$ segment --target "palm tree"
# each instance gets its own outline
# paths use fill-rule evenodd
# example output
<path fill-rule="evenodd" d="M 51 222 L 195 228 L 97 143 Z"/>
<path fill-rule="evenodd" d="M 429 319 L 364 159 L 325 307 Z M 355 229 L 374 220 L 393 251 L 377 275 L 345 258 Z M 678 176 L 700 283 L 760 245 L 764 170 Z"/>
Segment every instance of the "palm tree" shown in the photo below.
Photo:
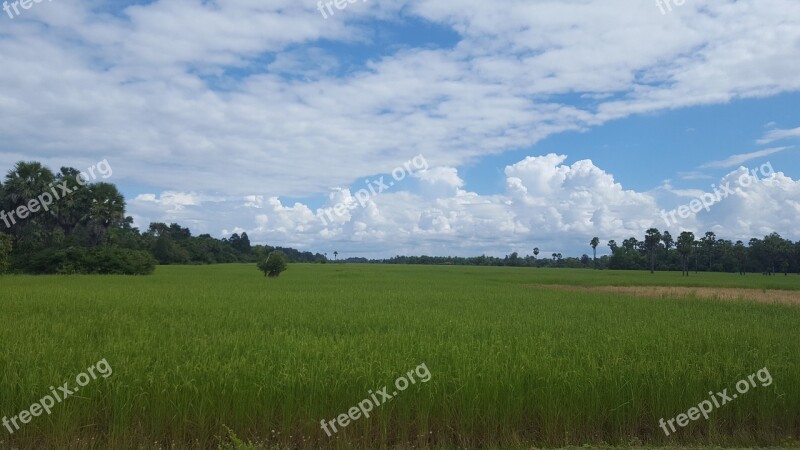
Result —
<path fill-rule="evenodd" d="M 537 247 L 538 248 L 534 248 L 533 251 L 534 257 L 537 257 L 540 252 L 539 248 Z"/>
<path fill-rule="evenodd" d="M 657 228 L 652 228 L 647 230 L 645 238 L 645 246 L 650 255 L 651 269 L 651 273 L 654 273 L 655 269 L 656 253 L 658 246 L 662 239 L 661 234 Z"/>
<path fill-rule="evenodd" d="M 27 205 L 29 201 L 46 192 L 50 192 L 50 185 L 55 179 L 54 173 L 38 162 L 24 162 L 20 161 L 15 166 L 6 176 L 5 181 L 5 194 L 8 205 L 3 205 L 12 208 L 23 205 Z"/>
<path fill-rule="evenodd" d="M 662 235 L 662 241 L 666 250 L 666 252 L 665 252 L 668 258 L 669 253 L 670 249 L 674 246 L 674 241 L 670 233 L 670 232 L 665 230 L 663 234 Z"/>
<path fill-rule="evenodd" d="M 747 250 L 743 242 L 740 240 L 736 242 L 734 249 L 734 253 L 739 267 L 739 275 L 746 275 L 746 268 Z"/>
<path fill-rule="evenodd" d="M 338 251 L 334 251 L 335 261 L 338 261 Z"/>
<path fill-rule="evenodd" d="M 688 263 L 688 259 L 690 254 L 692 250 L 695 245 L 695 235 L 691 232 L 683 231 L 679 236 L 676 246 L 678 252 L 681 256 L 683 266 L 683 270 L 682 275 L 689 277 Z"/>
<path fill-rule="evenodd" d="M 618 247 L 618 245 L 615 240 L 610 240 L 607 245 L 608 245 L 612 253 L 612 255 L 617 251 Z"/>
<path fill-rule="evenodd" d="M 593 262 L 595 270 L 596 268 L 596 260 L 597 262 L 596 254 L 596 250 L 599 243 L 600 242 L 598 237 L 594 237 L 591 241 L 590 244 L 593 250 L 594 259 Z"/>
<path fill-rule="evenodd" d="M 93 200 L 91 187 L 78 189 L 65 198 L 62 198 L 51 207 L 51 209 L 59 226 L 63 230 L 65 235 L 72 235 L 78 228 L 81 224 L 86 222 L 87 216 L 87 212 L 91 209 Z M 56 177 L 56 183 L 67 183 L 71 186 L 80 186 L 78 179 L 80 172 L 73 168 L 68 168 L 64 167 Z"/>
<path fill-rule="evenodd" d="M 98 183 L 89 187 L 92 199 L 92 203 L 86 219 L 92 245 L 100 245 L 105 239 L 108 229 L 121 223 L 124 219 L 125 203 L 124 198 L 115 185 L 107 183 Z"/>
<path fill-rule="evenodd" d="M 706 232 L 704 237 L 700 239 L 701 242 L 704 248 L 705 247 L 708 254 L 708 271 L 711 272 L 712 268 L 713 253 L 716 245 L 716 236 L 714 232 Z"/>
<path fill-rule="evenodd" d="M 54 200 L 53 191 L 60 193 L 59 188 L 52 186 L 55 179 L 54 174 L 47 168 L 37 162 L 18 162 L 13 169 L 6 176 L 0 200 L 0 210 L 12 212 L 22 206 L 26 206 L 37 197 L 46 195 Z M 52 213 L 40 211 L 34 215 L 28 215 L 24 221 L 18 215 L 16 219 L 12 216 L 10 228 L 4 231 L 16 238 L 15 246 L 17 250 L 23 253 L 39 248 L 47 243 L 53 235 L 48 228 L 54 222 Z"/>

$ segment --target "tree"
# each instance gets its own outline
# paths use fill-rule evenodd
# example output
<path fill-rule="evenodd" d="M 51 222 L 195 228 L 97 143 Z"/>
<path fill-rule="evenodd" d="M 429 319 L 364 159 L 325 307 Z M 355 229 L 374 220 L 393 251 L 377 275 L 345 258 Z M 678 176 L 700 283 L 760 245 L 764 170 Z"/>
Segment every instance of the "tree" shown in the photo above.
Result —
<path fill-rule="evenodd" d="M 708 255 L 708 271 L 711 272 L 712 268 L 713 255 L 716 244 L 716 236 L 714 232 L 705 232 L 705 236 L 700 239 L 700 241 L 705 249 Z"/>
<path fill-rule="evenodd" d="M 694 239 L 693 246 L 695 258 L 695 273 L 698 273 L 699 269 L 699 262 L 698 260 L 700 251 L 699 250 L 701 246 L 701 245 L 700 241 Z"/>
<path fill-rule="evenodd" d="M 594 237 L 591 241 L 590 244 L 593 250 L 593 263 L 595 270 L 597 263 L 596 250 L 599 243 L 600 242 L 598 237 Z"/>
<path fill-rule="evenodd" d="M 662 240 L 665 250 L 666 261 L 669 262 L 670 260 L 670 250 L 675 244 L 674 240 L 669 231 L 665 230 L 662 235 Z"/>
<path fill-rule="evenodd" d="M 252 250 L 252 246 L 249 237 L 245 231 L 241 235 L 238 250 L 246 254 L 251 252 Z"/>
<path fill-rule="evenodd" d="M 339 255 L 338 251 L 334 251 L 335 261 L 338 261 L 338 253 Z"/>
<path fill-rule="evenodd" d="M 681 256 L 683 270 L 682 275 L 689 277 L 688 260 L 690 255 L 695 245 L 695 235 L 691 232 L 684 231 L 679 236 L 676 247 L 678 252 Z"/>
<path fill-rule="evenodd" d="M 90 246 L 96 246 L 104 243 L 109 229 L 113 226 L 118 226 L 124 221 L 125 205 L 124 198 L 115 185 L 107 183 L 97 183 L 89 187 L 92 198 L 92 202 L 86 219 L 90 240 Z"/>
<path fill-rule="evenodd" d="M 778 263 L 788 262 L 789 256 L 789 246 L 790 242 L 785 241 L 778 233 L 774 232 L 767 236 L 766 236 L 762 242 L 765 258 L 767 262 L 767 270 L 770 275 L 776 274 L 776 267 Z M 788 269 L 785 264 L 781 264 L 785 273 L 788 273 Z"/>
<path fill-rule="evenodd" d="M 609 240 L 607 245 L 608 245 L 612 253 L 612 255 L 616 252 L 619 247 L 616 241 L 614 240 Z"/>
<path fill-rule="evenodd" d="M 184 264 L 189 262 L 189 255 L 187 251 L 174 242 L 170 234 L 161 234 L 155 241 L 151 250 L 152 254 L 159 263 L 163 265 L 176 264 Z"/>
<path fill-rule="evenodd" d="M 26 205 L 32 200 L 37 199 L 41 194 L 51 192 L 51 183 L 55 182 L 55 177 L 52 171 L 38 162 L 26 162 L 20 161 L 15 166 L 6 176 L 4 192 L 5 201 L 3 207 L 7 210 L 15 209 L 20 206 Z"/>
<path fill-rule="evenodd" d="M 622 247 L 627 250 L 630 251 L 635 251 L 639 247 L 639 243 L 637 239 L 635 237 L 631 237 L 628 239 L 623 240 Z"/>
<path fill-rule="evenodd" d="M 666 249 L 668 252 L 674 245 L 674 241 L 670 233 L 670 232 L 665 230 L 662 235 L 662 242 L 663 242 Z"/>
<path fill-rule="evenodd" d="M 288 268 L 288 261 L 285 253 L 279 250 L 272 251 L 267 258 L 258 263 L 258 268 L 264 273 L 265 277 L 275 278 L 277 277 Z"/>
<path fill-rule="evenodd" d="M 743 242 L 740 240 L 736 242 L 734 249 L 734 253 L 737 263 L 740 275 L 746 275 L 747 250 Z"/>
<path fill-rule="evenodd" d="M 57 224 L 62 230 L 65 236 L 71 236 L 77 233 L 81 226 L 86 224 L 88 213 L 92 204 L 92 194 L 90 189 L 83 187 L 74 191 L 69 195 L 53 203 L 50 208 Z M 83 182 L 79 170 L 72 168 L 62 167 L 60 173 L 56 175 L 55 185 L 66 183 L 70 186 L 80 186 Z"/>
<path fill-rule="evenodd" d="M 540 254 L 540 251 L 538 247 L 537 247 L 533 249 L 533 253 L 535 258 Z"/>
<path fill-rule="evenodd" d="M 584 254 L 580 259 L 581 263 L 584 267 L 588 266 L 590 259 L 588 255 Z M 596 267 L 596 257 L 595 259 L 595 269 Z"/>
<path fill-rule="evenodd" d="M 10 267 L 10 260 L 12 251 L 12 247 L 13 239 L 10 235 L 0 232 L 0 274 L 7 272 Z"/>
<path fill-rule="evenodd" d="M 165 234 L 169 234 L 169 227 L 164 223 L 150 223 L 149 227 L 147 232 L 155 237 L 159 237 Z"/>
<path fill-rule="evenodd" d="M 645 238 L 645 246 L 650 256 L 650 269 L 651 273 L 655 273 L 656 250 L 657 250 L 662 239 L 662 236 L 658 229 L 652 228 L 647 230 Z"/>
<path fill-rule="evenodd" d="M 3 212 L 3 226 L 9 228 L 5 231 L 15 237 L 15 252 L 32 253 L 47 246 L 52 235 L 48 226 L 52 223 L 53 219 L 49 213 L 41 210 L 35 213 L 30 210 L 23 220 L 18 213 L 14 217 L 14 212 L 21 208 L 27 209 L 30 202 L 37 199 L 44 194 L 54 201 L 52 191 L 59 192 L 51 185 L 55 180 L 54 173 L 40 163 L 36 162 L 21 162 L 16 164 L 13 170 L 9 171 L 6 176 L 3 188 L 3 196 L 0 200 L 0 208 Z M 9 214 L 5 215 L 6 210 Z"/>

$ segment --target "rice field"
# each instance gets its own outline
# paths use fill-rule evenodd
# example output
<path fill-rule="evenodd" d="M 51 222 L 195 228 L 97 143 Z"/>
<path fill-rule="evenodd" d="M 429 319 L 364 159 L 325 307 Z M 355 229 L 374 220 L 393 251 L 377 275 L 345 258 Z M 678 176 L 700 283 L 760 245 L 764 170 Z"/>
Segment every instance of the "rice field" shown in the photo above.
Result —
<path fill-rule="evenodd" d="M 476 267 L 332 265 L 293 265 L 278 279 L 265 279 L 253 265 L 159 267 L 152 277 L 77 276 L 0 277 L 0 416 L 15 416 L 97 362 L 105 359 L 114 372 L 109 378 L 98 377 L 73 395 L 12 433 L 0 427 L 0 448 L 78 448 L 117 449 L 152 448 L 378 449 L 383 448 L 515 448 L 584 446 L 659 447 L 671 446 L 784 447 L 800 442 L 800 307 L 691 298 L 659 299 L 606 292 L 572 291 L 546 285 L 597 286 L 678 286 L 800 290 L 799 276 L 704 274 L 657 273 Z M 659 418 L 671 419 L 709 397 L 709 391 L 735 390 L 736 382 L 767 367 L 774 382 L 753 389 L 667 437 L 659 427 Z M 328 436 L 319 421 L 332 421 L 384 386 L 395 392 L 394 381 L 423 364 L 431 372 L 429 381 L 414 384 L 371 412 Z"/>

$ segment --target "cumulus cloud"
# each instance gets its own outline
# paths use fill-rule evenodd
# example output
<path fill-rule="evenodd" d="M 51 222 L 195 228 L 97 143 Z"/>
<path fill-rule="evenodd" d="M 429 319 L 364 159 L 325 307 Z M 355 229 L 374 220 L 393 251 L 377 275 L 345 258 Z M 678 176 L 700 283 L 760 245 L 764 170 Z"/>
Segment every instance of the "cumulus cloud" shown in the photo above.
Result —
<path fill-rule="evenodd" d="M 567 164 L 567 155 L 549 154 L 529 157 L 505 168 L 506 191 L 497 195 L 480 195 L 469 190 L 454 168 L 434 167 L 419 175 L 424 183 L 432 182 L 443 188 L 412 193 L 402 189 L 373 196 L 362 209 L 347 187 L 335 189 L 326 205 L 315 210 L 304 204 L 285 205 L 278 197 L 256 202 L 260 205 L 257 211 L 240 208 L 242 199 L 185 206 L 226 218 L 226 233 L 235 230 L 234 223 L 245 224 L 238 230 L 246 231 L 252 240 L 260 242 L 285 243 L 319 251 L 338 251 L 344 256 L 386 257 L 404 253 L 470 255 L 485 253 L 499 255 L 513 251 L 529 254 L 533 247 L 569 254 L 586 253 L 586 244 L 594 235 L 606 240 L 641 236 L 646 228 L 668 229 L 675 234 L 686 229 L 698 233 L 712 230 L 722 237 L 741 239 L 764 235 L 776 228 L 800 234 L 800 226 L 795 219 L 800 213 L 800 182 L 770 170 L 760 172 L 757 180 L 698 214 L 667 227 L 662 218 L 663 205 L 671 201 L 685 204 L 705 191 L 676 189 L 668 184 L 652 192 L 638 192 L 625 188 L 608 172 L 587 160 Z M 339 203 L 357 206 L 333 221 L 320 221 L 322 211 Z M 742 166 L 723 177 L 719 185 L 737 180 L 750 171 Z M 173 201 L 162 201 L 163 213 L 168 212 Z"/>
<path fill-rule="evenodd" d="M 800 90 L 795 61 L 800 60 L 800 3 L 790 0 L 691 1 L 665 17 L 653 3 L 624 0 L 522 0 L 476 1 L 409 0 L 358 3 L 325 21 L 313 2 L 236 0 L 157 1 L 122 7 L 66 0 L 41 4 L 12 21 L 5 21 L 0 39 L 0 115 L 14 120 L 0 120 L 0 166 L 9 167 L 19 159 L 36 159 L 53 166 L 78 166 L 108 157 L 115 167 L 114 182 L 138 191 L 128 207 L 138 222 L 177 220 L 198 232 L 247 229 L 264 240 L 312 247 L 337 243 L 375 252 L 384 247 L 404 251 L 441 253 L 521 246 L 560 235 L 578 248 L 585 234 L 636 235 L 653 222 L 657 206 L 652 193 L 628 191 L 589 160 L 566 164 L 564 155 L 531 156 L 506 169 L 506 192 L 493 196 L 471 193 L 456 169 L 483 157 L 531 147 L 548 136 L 570 130 L 583 130 L 631 115 L 759 97 Z M 418 190 L 387 192 L 326 228 L 306 204 L 283 205 L 281 198 L 308 198 L 387 169 L 385 164 L 423 153 L 433 168 L 418 177 Z M 377 50 L 371 47 L 380 37 L 372 21 L 418 22 L 453 33 L 453 44 L 394 45 Z M 764 142 L 790 137 L 797 130 L 775 130 L 764 137 Z M 337 47 L 355 48 L 364 58 L 345 56 Z M 328 206 L 354 196 L 343 188 Z"/>
<path fill-rule="evenodd" d="M 6 24 L 0 43 L 4 69 L 0 74 L 0 113 L 15 120 L 0 123 L 4 164 L 14 163 L 15 151 L 38 159 L 70 163 L 63 155 L 90 154 L 97 158 L 113 156 L 118 178 L 165 189 L 247 195 L 259 189 L 274 195 L 308 196 L 373 172 L 388 160 L 404 158 L 404 149 L 414 148 L 439 165 L 457 166 L 481 156 L 529 146 L 554 133 L 585 128 L 627 115 L 797 90 L 800 86 L 792 61 L 799 59 L 800 5 L 790 0 L 754 0 L 734 2 L 693 2 L 665 17 L 651 3 L 618 0 L 462 2 L 409 0 L 390 5 L 367 3 L 324 21 L 312 3 L 285 1 L 159 1 L 125 7 L 116 16 L 92 8 L 92 3 L 58 2 L 45 4 Z M 374 30 L 364 27 L 364 20 L 389 17 L 418 19 L 456 31 L 460 40 L 453 48 L 393 48 L 363 63 L 345 60 L 319 43 L 330 41 L 356 45 L 374 40 Z M 596 99 L 582 108 L 559 100 L 558 95 L 576 93 Z"/>

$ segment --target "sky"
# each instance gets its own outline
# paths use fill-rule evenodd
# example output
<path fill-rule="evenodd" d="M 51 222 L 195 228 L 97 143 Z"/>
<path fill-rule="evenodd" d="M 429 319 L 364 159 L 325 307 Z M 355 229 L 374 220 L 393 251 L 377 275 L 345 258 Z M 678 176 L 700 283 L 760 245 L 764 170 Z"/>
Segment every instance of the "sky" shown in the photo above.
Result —
<path fill-rule="evenodd" d="M 600 237 L 602 255 L 609 239 L 643 238 L 646 229 L 716 233 L 721 238 L 746 241 L 775 231 L 792 240 L 800 240 L 800 2 L 793 0 L 636 1 L 632 0 L 424 0 L 315 2 L 310 0 L 30 1 L 4 3 L 0 23 L 0 170 L 7 171 L 18 161 L 39 161 L 55 170 L 64 165 L 84 170 L 104 160 L 114 169 L 109 179 L 126 196 L 127 212 L 142 230 L 151 222 L 174 222 L 219 238 L 246 231 L 252 242 L 355 257 L 381 258 L 397 255 L 527 255 L 537 246 L 543 254 L 591 255 L 590 238 Z"/>

